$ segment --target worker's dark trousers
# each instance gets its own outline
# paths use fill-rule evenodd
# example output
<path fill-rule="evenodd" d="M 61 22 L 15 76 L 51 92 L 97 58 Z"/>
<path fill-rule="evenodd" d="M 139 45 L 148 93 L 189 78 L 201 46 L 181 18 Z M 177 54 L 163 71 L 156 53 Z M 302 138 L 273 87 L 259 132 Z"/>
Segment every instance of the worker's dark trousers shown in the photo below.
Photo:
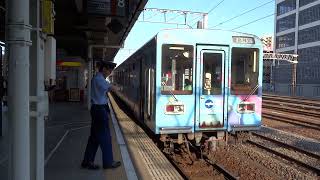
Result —
<path fill-rule="evenodd" d="M 92 105 L 90 110 L 92 119 L 91 130 L 91 132 L 89 137 L 87 146 L 85 151 L 84 162 L 94 162 L 95 157 L 98 147 L 100 146 L 102 153 L 103 162 L 103 166 L 109 166 L 112 164 L 113 160 L 112 144 L 109 126 L 109 122 L 108 109 L 107 105 Z"/>

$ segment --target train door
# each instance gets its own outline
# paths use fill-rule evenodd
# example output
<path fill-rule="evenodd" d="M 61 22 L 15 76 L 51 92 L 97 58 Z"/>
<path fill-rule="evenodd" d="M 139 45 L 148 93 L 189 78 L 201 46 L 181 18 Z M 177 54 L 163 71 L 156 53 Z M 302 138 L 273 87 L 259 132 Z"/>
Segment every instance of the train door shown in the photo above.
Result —
<path fill-rule="evenodd" d="M 153 68 L 152 67 L 152 59 L 150 58 L 145 58 L 145 63 L 143 71 L 144 85 L 144 92 L 143 96 L 144 100 L 143 104 L 144 106 L 143 110 L 144 116 L 144 123 L 151 129 L 153 129 L 154 125 L 153 117 L 154 115 L 154 94 L 155 76 L 155 72 Z"/>
<path fill-rule="evenodd" d="M 145 70 L 145 94 L 144 96 L 145 100 L 144 105 L 145 103 L 144 110 L 144 114 L 145 112 L 144 118 L 145 120 L 149 120 L 150 121 L 152 117 L 153 113 L 154 89 L 154 77 L 155 73 L 153 69 L 152 68 L 148 68 L 146 69 Z"/>
<path fill-rule="evenodd" d="M 144 121 L 144 106 L 145 96 L 144 98 L 145 92 L 145 87 L 144 70 L 145 69 L 144 62 L 145 60 L 141 57 L 139 57 L 140 67 L 139 73 L 140 87 L 139 85 L 140 92 L 139 90 L 140 94 L 140 120 L 143 121 Z"/>
<path fill-rule="evenodd" d="M 197 82 L 198 86 L 196 96 L 196 109 L 197 113 L 196 124 L 196 130 L 203 130 L 222 129 L 226 128 L 226 114 L 227 96 L 225 96 L 227 88 L 225 88 L 228 80 L 226 75 L 228 52 L 229 47 L 223 46 L 197 46 L 197 75 L 198 73 Z"/>

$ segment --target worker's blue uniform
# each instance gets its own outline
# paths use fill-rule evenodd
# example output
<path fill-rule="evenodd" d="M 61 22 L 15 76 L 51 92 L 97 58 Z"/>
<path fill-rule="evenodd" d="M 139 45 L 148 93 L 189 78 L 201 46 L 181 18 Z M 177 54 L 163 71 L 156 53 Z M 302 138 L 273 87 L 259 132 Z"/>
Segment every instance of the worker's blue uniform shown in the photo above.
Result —
<path fill-rule="evenodd" d="M 113 156 L 111 138 L 109 126 L 109 118 L 106 93 L 109 91 L 111 86 L 109 82 L 107 82 L 102 73 L 98 72 L 92 79 L 91 84 L 91 102 L 92 104 L 90 112 L 92 117 L 91 132 L 88 141 L 83 162 L 94 162 L 95 156 L 99 145 L 102 151 L 103 166 L 110 166 L 113 162 Z"/>

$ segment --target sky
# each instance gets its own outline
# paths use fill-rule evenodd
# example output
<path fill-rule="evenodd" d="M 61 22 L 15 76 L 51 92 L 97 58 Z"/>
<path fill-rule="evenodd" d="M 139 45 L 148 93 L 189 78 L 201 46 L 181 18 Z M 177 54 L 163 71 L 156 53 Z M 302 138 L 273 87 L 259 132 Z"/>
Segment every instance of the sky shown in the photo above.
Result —
<path fill-rule="evenodd" d="M 236 31 L 254 34 L 260 37 L 267 35 L 272 35 L 274 34 L 275 4 L 275 0 L 198 0 L 149 0 L 145 7 L 146 8 L 156 8 L 163 9 L 180 10 L 198 12 L 208 13 L 208 28 L 230 30 L 234 29 Z M 154 23 L 142 22 L 143 18 L 143 14 L 141 13 L 139 18 L 131 30 L 125 41 L 123 49 L 119 50 L 114 60 L 115 63 L 120 64 L 128 57 L 152 38 L 162 29 L 175 28 L 196 28 L 196 21 L 201 17 L 194 15 L 187 15 L 187 21 L 189 26 L 172 24 Z M 144 17 L 145 21 L 164 21 L 164 15 L 160 13 L 155 13 L 145 12 Z M 166 16 L 169 22 L 178 23 L 183 23 L 185 18 L 181 15 L 177 17 L 177 14 L 168 13 Z M 234 17 L 237 17 L 222 24 L 221 23 Z M 250 10 L 252 11 L 245 13 Z"/>

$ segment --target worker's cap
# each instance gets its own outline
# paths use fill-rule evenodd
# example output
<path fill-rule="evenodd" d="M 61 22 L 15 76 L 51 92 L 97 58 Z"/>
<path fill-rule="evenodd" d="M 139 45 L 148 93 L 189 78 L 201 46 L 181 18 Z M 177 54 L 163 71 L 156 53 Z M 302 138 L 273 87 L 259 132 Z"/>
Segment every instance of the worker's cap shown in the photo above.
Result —
<path fill-rule="evenodd" d="M 108 61 L 100 61 L 99 63 L 99 67 L 104 67 L 110 69 L 114 69 L 116 67 L 116 63 L 115 63 Z"/>

